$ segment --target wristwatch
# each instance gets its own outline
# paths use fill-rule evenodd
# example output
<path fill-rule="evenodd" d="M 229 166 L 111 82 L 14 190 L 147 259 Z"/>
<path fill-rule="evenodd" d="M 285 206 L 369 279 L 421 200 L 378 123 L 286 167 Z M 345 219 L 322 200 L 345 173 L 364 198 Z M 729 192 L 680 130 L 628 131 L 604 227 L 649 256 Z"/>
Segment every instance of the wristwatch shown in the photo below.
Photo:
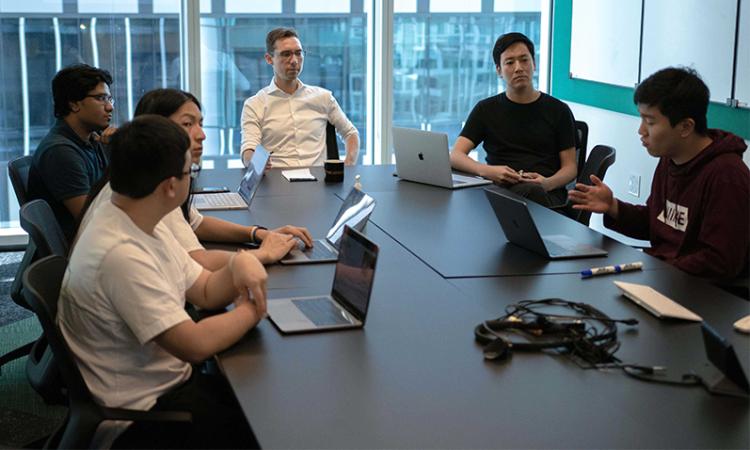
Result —
<path fill-rule="evenodd" d="M 266 229 L 268 228 L 256 225 L 252 228 L 251 235 L 251 240 L 250 240 L 252 244 L 258 244 L 261 242 L 257 240 L 256 234 L 258 230 L 268 230 Z"/>

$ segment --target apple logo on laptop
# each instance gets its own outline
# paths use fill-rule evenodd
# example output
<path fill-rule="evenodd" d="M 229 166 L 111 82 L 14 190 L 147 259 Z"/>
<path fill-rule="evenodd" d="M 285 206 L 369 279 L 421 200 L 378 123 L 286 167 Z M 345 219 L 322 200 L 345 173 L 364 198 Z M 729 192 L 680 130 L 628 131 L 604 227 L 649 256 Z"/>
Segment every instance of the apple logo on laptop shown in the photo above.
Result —
<path fill-rule="evenodd" d="M 424 160 L 424 157 L 422 152 L 421 152 L 419 153 L 418 154 L 418 159 L 420 160 Z"/>

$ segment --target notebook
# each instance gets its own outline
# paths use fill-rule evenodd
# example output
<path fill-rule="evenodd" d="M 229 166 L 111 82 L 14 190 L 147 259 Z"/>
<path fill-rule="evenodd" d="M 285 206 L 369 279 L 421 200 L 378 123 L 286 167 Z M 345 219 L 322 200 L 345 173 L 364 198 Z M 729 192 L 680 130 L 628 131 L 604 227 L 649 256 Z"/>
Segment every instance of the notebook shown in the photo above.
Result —
<path fill-rule="evenodd" d="M 221 193 L 208 193 L 194 194 L 192 197 L 193 206 L 199 210 L 239 210 L 248 208 L 260 184 L 269 156 L 268 152 L 261 147 L 257 147 L 241 181 L 237 192 Z"/>
<path fill-rule="evenodd" d="M 359 231 L 363 230 L 375 206 L 375 200 L 357 188 L 353 188 L 344 201 L 325 238 L 314 240 L 312 248 L 307 249 L 302 246 L 292 249 L 285 257 L 280 260 L 280 264 L 307 264 L 312 263 L 335 262 L 338 258 L 338 248 L 346 225 Z"/>
<path fill-rule="evenodd" d="M 453 189 L 491 184 L 491 181 L 478 177 L 453 174 L 451 167 L 447 134 L 405 128 L 393 127 L 393 145 L 395 154 L 397 174 L 401 179 Z"/>
<path fill-rule="evenodd" d="M 534 252 L 551 260 L 603 256 L 609 254 L 605 250 L 575 241 L 572 237 L 560 234 L 541 236 L 528 208 L 527 203 L 519 198 L 495 190 L 485 189 L 485 193 L 505 234 L 506 238 L 513 244 Z"/>
<path fill-rule="evenodd" d="M 359 232 L 345 225 L 341 241 L 339 259 L 337 263 L 332 287 L 330 295 L 292 298 L 272 299 L 268 301 L 268 314 L 271 320 L 282 333 L 294 333 L 363 327 L 366 319 L 373 284 L 379 248 Z"/>
<path fill-rule="evenodd" d="M 612 281 L 622 291 L 623 295 L 645 309 L 658 318 L 667 318 L 701 322 L 702 318 L 688 309 L 680 305 L 649 286 L 619 281 Z"/>

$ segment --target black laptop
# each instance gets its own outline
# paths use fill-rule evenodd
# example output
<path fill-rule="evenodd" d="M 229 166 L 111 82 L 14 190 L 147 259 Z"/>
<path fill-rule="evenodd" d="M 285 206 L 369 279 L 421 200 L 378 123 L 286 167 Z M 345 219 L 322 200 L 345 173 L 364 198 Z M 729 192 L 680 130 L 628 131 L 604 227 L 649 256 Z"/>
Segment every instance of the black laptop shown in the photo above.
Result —
<path fill-rule="evenodd" d="M 541 235 L 530 213 L 526 202 L 512 195 L 485 188 L 485 193 L 509 242 L 552 260 L 591 257 L 608 255 L 607 251 L 585 244 L 578 243 L 572 238 L 566 235 Z"/>

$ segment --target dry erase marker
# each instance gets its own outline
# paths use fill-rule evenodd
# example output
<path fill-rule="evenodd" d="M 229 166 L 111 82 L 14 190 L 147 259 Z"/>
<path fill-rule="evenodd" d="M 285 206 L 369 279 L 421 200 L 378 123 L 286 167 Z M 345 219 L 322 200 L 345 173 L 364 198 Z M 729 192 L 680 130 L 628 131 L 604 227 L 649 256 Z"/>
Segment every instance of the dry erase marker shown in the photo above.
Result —
<path fill-rule="evenodd" d="M 619 273 L 627 271 L 638 270 L 642 269 L 643 263 L 639 261 L 639 262 L 630 263 L 621 265 L 617 265 L 595 268 L 588 269 L 581 272 L 581 278 L 589 278 L 593 276 L 600 275 L 615 273 Z"/>

